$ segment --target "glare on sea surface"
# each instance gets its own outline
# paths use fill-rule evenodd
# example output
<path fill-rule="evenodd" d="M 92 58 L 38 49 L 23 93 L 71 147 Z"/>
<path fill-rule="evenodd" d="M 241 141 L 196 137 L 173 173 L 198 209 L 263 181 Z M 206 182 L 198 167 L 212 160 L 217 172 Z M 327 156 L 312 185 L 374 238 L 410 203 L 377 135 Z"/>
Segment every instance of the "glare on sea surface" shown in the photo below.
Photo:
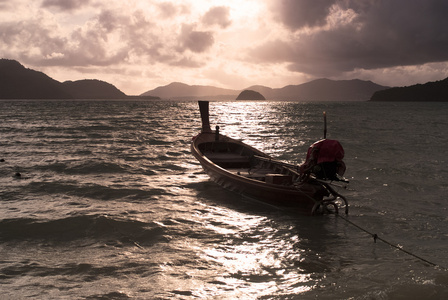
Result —
<path fill-rule="evenodd" d="M 274 157 L 284 156 L 290 153 L 294 155 L 292 163 L 301 163 L 306 153 L 304 146 L 306 148 L 303 134 L 308 130 L 306 125 L 301 124 L 303 110 L 293 116 L 291 120 L 282 120 L 285 116 L 283 110 L 288 110 L 284 103 L 264 101 L 244 101 L 240 102 L 212 102 L 210 105 L 210 124 L 214 130 L 216 125 L 220 126 L 220 132 L 225 135 L 242 141 Z M 292 126 L 285 127 L 284 122 Z M 298 152 L 298 150 L 302 148 L 305 150 Z"/>
<path fill-rule="evenodd" d="M 214 281 L 222 283 L 217 286 L 205 286 L 197 291 L 198 295 L 209 293 L 213 290 L 219 295 L 218 287 L 222 285 L 226 290 L 235 296 L 248 295 L 269 295 L 277 293 L 285 293 L 298 294 L 314 288 L 310 284 L 310 274 L 302 272 L 296 264 L 302 259 L 301 255 L 302 251 L 295 246 L 300 240 L 297 234 L 292 231 L 279 232 L 279 229 L 269 226 L 270 218 L 249 214 L 222 207 L 208 208 L 213 215 L 197 215 L 206 229 L 214 232 L 216 236 L 225 237 L 224 241 L 208 244 L 196 245 L 202 259 L 222 270 L 222 274 L 218 275 Z"/>
<path fill-rule="evenodd" d="M 222 133 L 233 138 L 240 139 L 243 137 L 257 136 L 264 133 L 269 129 L 270 121 L 273 117 L 273 115 L 266 112 L 266 110 L 260 110 L 260 103 L 248 102 L 225 102 L 221 103 L 213 103 L 210 113 L 211 113 L 211 124 L 215 124 L 219 126 Z M 264 106 L 269 105 L 269 104 L 263 102 Z"/>
<path fill-rule="evenodd" d="M 284 227 L 271 224 L 272 219 L 262 215 L 255 215 L 251 212 L 240 211 L 221 205 L 241 196 L 226 193 L 221 188 L 210 185 L 211 192 L 204 191 L 208 186 L 201 187 L 201 193 L 205 194 L 202 205 L 200 201 L 195 203 L 198 207 L 191 220 L 197 230 L 206 232 L 211 240 L 191 239 L 186 243 L 179 244 L 178 248 L 191 250 L 198 256 L 197 261 L 200 268 L 187 270 L 194 296 L 220 296 L 241 298 L 247 295 L 256 295 L 260 296 L 271 295 L 299 294 L 313 289 L 316 283 L 311 278 L 312 274 L 300 268 L 305 250 L 301 248 L 301 239 L 296 229 L 290 227 L 290 223 Z M 275 155 L 277 149 L 285 149 L 282 128 L 278 124 L 278 116 L 276 107 L 281 106 L 278 102 L 244 101 L 242 102 L 211 102 L 210 107 L 210 123 L 213 130 L 217 124 L 222 134 L 245 142 L 267 153 Z M 193 182 L 207 182 L 208 178 L 196 173 L 188 179 Z M 181 285 L 186 283 L 181 281 L 173 284 Z"/>

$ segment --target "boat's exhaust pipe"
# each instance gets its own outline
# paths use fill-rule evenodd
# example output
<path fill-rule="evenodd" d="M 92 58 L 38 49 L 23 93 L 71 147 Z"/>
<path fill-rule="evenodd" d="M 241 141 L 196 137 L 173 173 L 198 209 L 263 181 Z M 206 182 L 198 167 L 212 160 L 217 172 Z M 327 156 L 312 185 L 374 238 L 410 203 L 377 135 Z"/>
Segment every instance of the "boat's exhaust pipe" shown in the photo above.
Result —
<path fill-rule="evenodd" d="M 209 118 L 209 101 L 198 101 L 199 105 L 202 123 L 202 132 L 211 132 L 211 130 Z"/>

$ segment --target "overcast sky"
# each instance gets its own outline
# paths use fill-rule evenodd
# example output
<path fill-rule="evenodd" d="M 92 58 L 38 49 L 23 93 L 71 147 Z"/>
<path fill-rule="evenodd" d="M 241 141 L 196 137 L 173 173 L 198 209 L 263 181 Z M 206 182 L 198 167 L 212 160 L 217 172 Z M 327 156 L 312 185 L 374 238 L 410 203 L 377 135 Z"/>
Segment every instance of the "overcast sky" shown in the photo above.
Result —
<path fill-rule="evenodd" d="M 381 85 L 402 86 L 448 78 L 448 0 L 195 0 L 33 0 L 0 0 L 0 57 L 17 60 L 27 67 L 41 71 L 57 80 L 100 79 L 113 84 L 127 94 L 136 95 L 159 86 L 175 82 L 241 89 L 257 84 L 277 88 L 292 84 L 299 84 L 318 78 L 371 80 Z"/>

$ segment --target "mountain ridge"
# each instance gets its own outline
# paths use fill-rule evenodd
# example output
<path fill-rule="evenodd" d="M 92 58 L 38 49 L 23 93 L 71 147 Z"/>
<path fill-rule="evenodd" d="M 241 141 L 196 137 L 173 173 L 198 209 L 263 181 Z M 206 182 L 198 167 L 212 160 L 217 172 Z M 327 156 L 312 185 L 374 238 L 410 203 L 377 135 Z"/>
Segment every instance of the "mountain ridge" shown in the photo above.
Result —
<path fill-rule="evenodd" d="M 57 98 L 62 99 L 70 99 L 71 95 L 65 90 L 63 84 L 55 80 L 41 72 L 26 68 L 15 60 L 1 59 L 0 62 L 0 99 L 53 99 Z"/>
<path fill-rule="evenodd" d="M 230 98 L 234 98 L 233 95 L 237 95 L 236 90 L 220 88 L 212 86 L 198 85 L 189 85 L 184 83 L 178 82 L 173 82 L 165 86 L 160 86 L 154 89 L 141 94 L 141 96 L 146 96 L 150 95 L 159 97 L 163 99 L 167 99 L 176 98 L 176 99 L 193 97 L 194 98 L 200 97 L 233 96 Z"/>
<path fill-rule="evenodd" d="M 358 79 L 346 80 L 334 80 L 323 78 L 297 85 L 288 85 L 281 88 L 272 88 L 261 85 L 254 85 L 242 90 L 235 90 L 203 85 L 190 85 L 179 82 L 173 82 L 165 86 L 161 86 L 137 96 L 131 96 L 127 95 L 111 84 L 97 79 L 88 79 L 60 82 L 39 71 L 26 68 L 17 61 L 3 58 L 0 62 L 0 99 L 152 99 L 195 100 L 234 100 L 242 91 L 247 90 L 258 92 L 268 100 L 305 101 L 431 101 L 448 102 L 448 78 L 438 81 L 404 87 L 392 87 L 382 86 L 372 82 Z"/>
<path fill-rule="evenodd" d="M 4 59 L 0 59 L 0 99 L 60 99 L 64 100 L 75 99 L 158 99 L 160 98 L 148 96 L 143 97 L 139 96 L 128 96 L 113 85 L 103 81 L 95 79 L 86 79 L 74 81 L 66 81 L 62 83 L 50 77 L 42 72 L 26 68 L 16 60 Z"/>
<path fill-rule="evenodd" d="M 428 82 L 424 84 L 419 84 L 403 87 L 396 87 L 380 91 L 374 93 L 369 101 L 376 102 L 448 102 L 448 77 L 442 80 L 433 82 Z"/>
<path fill-rule="evenodd" d="M 128 96 L 111 84 L 106 82 L 94 79 L 82 79 L 84 80 L 71 81 L 67 81 L 63 82 L 63 85 L 73 98 L 78 99 L 120 99 L 120 98 L 124 99 Z"/>
<path fill-rule="evenodd" d="M 374 92 L 389 88 L 389 87 L 376 84 L 370 81 L 364 81 L 359 79 L 345 80 L 333 80 L 323 78 L 297 85 L 288 85 L 282 88 L 272 88 L 260 85 L 254 85 L 241 90 L 235 90 L 219 88 L 211 86 L 189 85 L 183 83 L 175 82 L 169 84 L 165 86 L 161 86 L 143 93 L 142 96 L 147 95 L 151 95 L 166 99 L 180 100 L 178 99 L 191 100 L 234 100 L 243 90 L 252 90 L 262 94 L 267 100 L 288 100 L 311 101 L 366 101 L 370 99 Z"/>

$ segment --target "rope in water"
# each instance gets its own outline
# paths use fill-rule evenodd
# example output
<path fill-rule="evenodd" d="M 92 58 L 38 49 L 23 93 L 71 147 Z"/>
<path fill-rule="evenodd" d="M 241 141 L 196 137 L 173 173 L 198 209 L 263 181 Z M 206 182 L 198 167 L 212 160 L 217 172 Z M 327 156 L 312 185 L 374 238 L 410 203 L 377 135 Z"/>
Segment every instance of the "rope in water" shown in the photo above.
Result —
<path fill-rule="evenodd" d="M 445 267 L 432 262 L 417 255 L 411 252 L 406 250 L 399 246 L 391 243 L 375 234 L 376 233 L 372 233 L 344 217 L 339 214 L 336 212 L 336 216 L 342 219 L 373 237 L 375 244 L 377 240 L 379 240 L 388 245 L 399 250 L 424 262 L 432 266 L 443 270 L 448 271 L 448 268 Z M 316 204 L 322 205 L 325 203 L 319 203 L 313 198 L 306 194 L 301 191 L 305 196 L 313 200 Z M 340 196 L 338 197 L 344 198 L 338 193 L 334 191 L 327 185 L 324 186 L 326 186 L 331 190 L 332 190 L 333 195 Z M 348 206 L 346 201 L 345 200 L 346 208 L 346 214 L 348 214 Z M 322 180 L 321 182 L 320 180 L 321 184 L 323 184 Z"/>
<path fill-rule="evenodd" d="M 336 216 L 344 220 L 350 224 L 365 232 L 371 236 L 373 237 L 375 244 L 377 240 L 379 240 L 390 246 L 399 250 L 422 261 L 437 268 L 447 271 L 448 269 L 448 268 L 442 266 L 432 262 L 406 250 L 399 246 L 391 243 L 384 239 L 380 237 L 376 234 L 372 233 L 358 225 L 353 222 L 349 220 L 345 217 L 338 214 L 336 214 Z"/>

